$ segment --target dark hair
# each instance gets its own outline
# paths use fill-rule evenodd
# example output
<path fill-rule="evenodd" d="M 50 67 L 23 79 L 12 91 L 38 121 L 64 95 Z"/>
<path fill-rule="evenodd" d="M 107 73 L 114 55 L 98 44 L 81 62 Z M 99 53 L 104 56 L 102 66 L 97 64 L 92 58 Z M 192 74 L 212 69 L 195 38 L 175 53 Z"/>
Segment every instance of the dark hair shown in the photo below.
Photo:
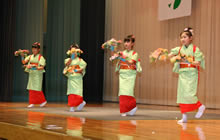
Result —
<path fill-rule="evenodd" d="M 78 44 L 74 43 L 70 45 L 70 50 L 73 48 L 79 49 L 79 48 Z"/>
<path fill-rule="evenodd" d="M 40 43 L 38 42 L 36 42 L 32 44 L 32 48 L 36 48 L 40 49 Z"/>
<path fill-rule="evenodd" d="M 193 35 L 193 29 L 190 27 L 188 27 L 184 29 L 180 34 L 180 37 L 183 33 L 187 33 L 185 34 L 189 37 L 192 37 Z"/>
<path fill-rule="evenodd" d="M 133 35 L 128 35 L 125 39 L 124 37 L 124 42 L 130 42 L 130 40 L 133 44 L 135 41 L 135 36 Z"/>

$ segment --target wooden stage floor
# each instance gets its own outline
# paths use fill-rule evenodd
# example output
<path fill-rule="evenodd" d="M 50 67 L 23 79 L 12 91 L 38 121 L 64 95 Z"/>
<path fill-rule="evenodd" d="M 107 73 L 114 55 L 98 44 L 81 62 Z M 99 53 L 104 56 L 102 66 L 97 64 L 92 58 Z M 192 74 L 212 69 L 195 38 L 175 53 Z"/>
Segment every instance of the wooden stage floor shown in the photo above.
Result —
<path fill-rule="evenodd" d="M 220 140 L 220 110 L 213 110 L 207 109 L 204 116 L 200 119 L 194 119 L 195 112 L 189 113 L 189 120 L 187 124 L 177 124 L 177 120 L 181 117 L 178 107 L 145 105 L 138 105 L 138 110 L 136 115 L 131 117 L 120 117 L 118 104 L 114 103 L 93 104 L 89 104 L 80 112 L 68 112 L 68 108 L 66 104 L 50 103 L 45 107 L 41 108 L 37 107 L 29 109 L 26 109 L 27 103 L 12 103 L 0 102 L 0 140 L 67 140 L 77 139 L 90 140 L 96 139 L 117 140 L 193 140 Z"/>

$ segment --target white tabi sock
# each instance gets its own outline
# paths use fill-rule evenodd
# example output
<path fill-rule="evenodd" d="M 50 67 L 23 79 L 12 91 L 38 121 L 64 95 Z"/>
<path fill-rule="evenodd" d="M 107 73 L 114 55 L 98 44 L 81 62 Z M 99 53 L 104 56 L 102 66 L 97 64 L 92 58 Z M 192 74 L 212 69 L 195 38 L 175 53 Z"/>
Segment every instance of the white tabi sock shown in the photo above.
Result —
<path fill-rule="evenodd" d="M 34 107 L 34 104 L 31 104 L 26 107 L 30 108 Z"/>
<path fill-rule="evenodd" d="M 203 114 L 205 110 L 205 106 L 203 105 L 201 105 L 198 110 L 198 111 L 195 116 L 195 118 L 200 118 Z"/>
<path fill-rule="evenodd" d="M 40 107 L 44 107 L 47 103 L 47 101 L 46 101 L 42 103 L 41 102 Z"/>
<path fill-rule="evenodd" d="M 136 113 L 137 109 L 137 105 L 136 107 L 132 109 L 132 110 L 127 113 L 127 114 L 132 116 Z"/>
<path fill-rule="evenodd" d="M 77 110 L 82 110 L 82 109 L 86 104 L 86 102 L 84 100 L 77 108 Z"/>
<path fill-rule="evenodd" d="M 127 114 L 125 113 L 121 113 L 122 118 L 123 117 L 127 116 Z"/>
<path fill-rule="evenodd" d="M 182 119 L 177 122 L 179 123 L 187 123 L 187 114 L 185 113 L 182 114 Z"/>
<path fill-rule="evenodd" d="M 75 111 L 74 107 L 70 107 L 70 110 L 68 111 L 73 112 Z"/>

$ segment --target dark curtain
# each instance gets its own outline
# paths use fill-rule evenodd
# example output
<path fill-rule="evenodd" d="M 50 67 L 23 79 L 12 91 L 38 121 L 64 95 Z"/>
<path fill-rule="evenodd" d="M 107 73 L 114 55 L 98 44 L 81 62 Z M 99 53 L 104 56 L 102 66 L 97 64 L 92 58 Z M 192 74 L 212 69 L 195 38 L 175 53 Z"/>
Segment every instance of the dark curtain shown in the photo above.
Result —
<path fill-rule="evenodd" d="M 28 96 L 26 88 L 28 75 L 24 73 L 21 63 L 19 58 L 14 57 L 14 51 L 20 48 L 25 49 L 30 49 L 33 42 L 37 41 L 41 42 L 44 56 L 47 62 L 45 78 L 45 93 L 48 101 L 62 102 L 67 100 L 66 92 L 67 88 L 67 83 L 66 78 L 62 73 L 64 66 L 64 60 L 66 57 L 66 52 L 70 44 L 74 42 L 79 44 L 84 53 L 81 57 L 88 63 L 87 72 L 84 78 L 84 99 L 88 102 L 102 102 L 103 86 L 103 51 L 99 48 L 104 41 L 105 11 L 105 0 L 48 0 L 47 32 L 43 35 L 43 0 L 6 0 L 1 3 L 1 33 L 1 47 L 3 48 L 0 61 L 1 61 L 1 88 L 0 97 L 1 101 L 28 101 Z"/>
<path fill-rule="evenodd" d="M 16 37 L 15 36 L 14 44 L 14 48 L 13 52 L 19 49 L 27 49 L 31 51 L 31 45 L 35 42 L 40 42 L 41 44 L 41 54 L 43 54 L 43 9 L 44 5 L 43 0 L 15 0 L 16 2 L 16 29 L 14 33 Z M 13 80 L 13 90 L 12 101 L 28 101 L 28 90 L 26 90 L 27 86 L 28 79 L 28 75 L 25 71 L 24 73 L 24 68 L 22 68 L 21 59 L 20 57 L 11 56 L 14 60 L 14 68 L 13 73 L 14 71 Z"/>
<path fill-rule="evenodd" d="M 87 62 L 87 72 L 84 78 L 84 98 L 86 101 L 93 102 L 102 102 L 103 98 L 103 71 L 104 54 L 102 48 L 101 50 L 101 45 L 104 41 L 105 18 L 105 0 L 81 0 L 81 7 L 80 38 L 80 47 L 83 49 L 84 53 L 83 59 Z"/>
<path fill-rule="evenodd" d="M 13 68 L 14 56 L 13 56 L 15 37 L 15 0 L 2 0 L 1 3 L 0 10 L 1 8 L 1 15 L 0 26 L 1 30 L 0 35 L 0 44 L 1 48 L 0 63 L 1 64 L 0 73 L 1 82 L 0 83 L 0 101 L 11 101 L 12 94 L 13 88 Z"/>
<path fill-rule="evenodd" d="M 75 43 L 79 43 L 80 33 L 80 0 L 48 0 L 48 7 L 47 26 L 47 30 L 46 35 L 44 40 L 46 45 L 44 51 L 46 55 L 47 60 L 46 73 L 46 86 L 45 84 L 46 90 L 47 100 L 54 102 L 62 102 L 67 101 L 67 94 L 66 96 L 67 88 L 67 78 L 63 74 L 64 64 L 64 60 L 67 56 L 66 57 L 66 52 L 71 44 L 75 42 Z"/>

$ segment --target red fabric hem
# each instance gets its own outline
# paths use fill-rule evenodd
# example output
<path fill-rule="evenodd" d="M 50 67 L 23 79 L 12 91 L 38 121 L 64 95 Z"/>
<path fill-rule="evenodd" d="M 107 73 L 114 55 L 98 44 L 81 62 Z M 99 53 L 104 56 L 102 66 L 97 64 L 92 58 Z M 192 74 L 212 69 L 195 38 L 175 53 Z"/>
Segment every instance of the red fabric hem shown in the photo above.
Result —
<path fill-rule="evenodd" d="M 29 104 L 40 104 L 46 101 L 44 94 L 42 91 L 29 90 Z"/>
<path fill-rule="evenodd" d="M 136 107 L 136 102 L 135 98 L 131 96 L 121 95 L 120 97 L 119 95 L 120 109 L 120 113 L 125 113 L 130 111 L 134 108 Z"/>
<path fill-rule="evenodd" d="M 83 102 L 83 97 L 79 95 L 74 94 L 70 94 L 69 96 L 68 94 L 68 105 L 71 107 L 75 107 L 79 105 Z"/>
<path fill-rule="evenodd" d="M 181 112 L 181 113 L 185 113 L 188 112 L 193 111 L 199 108 L 202 104 L 198 101 L 197 103 L 193 104 L 179 104 Z"/>

